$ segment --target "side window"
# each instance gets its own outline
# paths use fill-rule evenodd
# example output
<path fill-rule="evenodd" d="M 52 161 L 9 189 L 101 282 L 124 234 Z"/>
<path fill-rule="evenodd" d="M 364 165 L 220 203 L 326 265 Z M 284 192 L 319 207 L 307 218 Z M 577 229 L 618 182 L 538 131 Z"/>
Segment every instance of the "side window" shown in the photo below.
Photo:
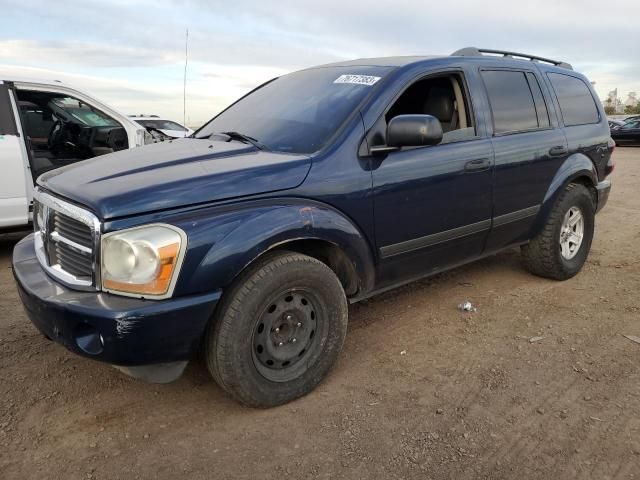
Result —
<path fill-rule="evenodd" d="M 128 136 L 123 126 L 103 112 L 79 99 L 61 93 L 19 89 L 16 94 L 24 131 L 30 152 L 32 171 L 37 176 L 47 171 L 82 160 L 128 148 Z"/>
<path fill-rule="evenodd" d="M 440 74 L 418 80 L 406 89 L 385 114 L 385 119 L 387 123 L 395 116 L 409 114 L 427 114 L 436 117 L 440 122 L 444 133 L 442 143 L 447 143 L 465 140 L 472 138 L 476 135 L 470 103 L 467 99 L 465 85 L 462 77 L 459 73 L 451 74 Z"/>
<path fill-rule="evenodd" d="M 7 85 L 0 84 L 0 135 L 17 135 L 17 128 L 10 99 L 9 92 Z"/>
<path fill-rule="evenodd" d="M 565 126 L 572 126 L 599 123 L 599 113 L 590 90 L 584 82 L 580 79 L 572 76 L 556 73 L 548 73 L 548 76 L 555 91 L 560 107 Z"/>
<path fill-rule="evenodd" d="M 524 72 L 501 70 L 489 70 L 481 72 L 488 93 L 494 124 L 494 134 L 532 130 L 541 127 L 548 126 L 548 115 L 545 123 L 539 123 L 538 113 L 532 92 Z"/>
<path fill-rule="evenodd" d="M 527 77 L 529 84 L 534 100 L 538 122 L 539 128 L 548 127 L 550 124 L 548 112 L 542 92 L 538 81 L 533 73 L 527 72 Z"/>
<path fill-rule="evenodd" d="M 640 121 L 632 121 L 630 122 L 629 122 L 620 127 L 620 128 L 624 130 L 631 129 L 635 129 L 640 128 Z"/>

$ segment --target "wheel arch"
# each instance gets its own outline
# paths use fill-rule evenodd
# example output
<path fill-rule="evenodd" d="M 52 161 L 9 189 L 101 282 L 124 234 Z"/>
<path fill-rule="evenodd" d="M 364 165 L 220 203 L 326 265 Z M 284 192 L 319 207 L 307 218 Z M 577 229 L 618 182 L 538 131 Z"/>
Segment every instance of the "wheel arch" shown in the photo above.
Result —
<path fill-rule="evenodd" d="M 330 267 L 339 278 L 348 296 L 372 290 L 374 282 L 374 259 L 372 250 L 366 237 L 353 221 L 341 212 L 328 205 L 303 199 L 287 199 L 266 205 L 244 206 L 241 210 L 212 221 L 215 225 L 208 225 L 205 232 L 199 234 L 213 240 L 194 248 L 194 253 L 180 286 L 180 293 L 186 294 L 197 291 L 225 288 L 231 284 L 248 268 L 268 253 L 279 250 L 289 250 L 308 255 L 321 261 Z"/>
<path fill-rule="evenodd" d="M 594 209 L 597 202 L 597 195 L 596 186 L 598 182 L 597 169 L 589 157 L 581 153 L 577 153 L 568 157 L 558 170 L 552 180 L 543 200 L 540 210 L 532 228 L 530 239 L 538 234 L 547 222 L 552 209 L 558 197 L 570 183 L 577 183 L 585 186 L 588 190 L 594 202 Z"/>
<path fill-rule="evenodd" d="M 303 254 L 314 258 L 329 266 L 340 280 L 347 296 L 351 296 L 359 292 L 360 286 L 360 279 L 353 263 L 344 250 L 335 243 L 327 240 L 316 238 L 306 238 L 302 239 L 290 240 L 274 246 L 270 249 L 264 252 L 250 263 L 252 264 L 259 260 L 266 255 L 275 251 L 291 251 Z"/>

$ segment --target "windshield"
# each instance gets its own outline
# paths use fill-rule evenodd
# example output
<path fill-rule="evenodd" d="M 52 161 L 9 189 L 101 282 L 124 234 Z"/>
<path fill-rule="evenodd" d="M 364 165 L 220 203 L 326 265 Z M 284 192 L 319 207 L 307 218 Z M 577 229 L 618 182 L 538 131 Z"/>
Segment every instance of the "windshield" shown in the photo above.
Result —
<path fill-rule="evenodd" d="M 59 97 L 50 101 L 53 105 L 62 109 L 69 115 L 70 115 L 78 122 L 90 127 L 104 127 L 119 126 L 119 124 L 105 114 L 97 110 L 85 103 L 74 98 L 68 97 Z"/>
<path fill-rule="evenodd" d="M 251 137 L 265 145 L 269 150 L 296 153 L 312 153 L 319 150 L 325 145 L 364 98 L 371 92 L 373 87 L 392 68 L 373 66 L 354 66 L 350 67 L 324 67 L 302 71 L 286 75 L 276 79 L 243 98 L 216 117 L 198 131 L 195 138 L 205 138 L 219 132 L 238 132 Z"/>
<path fill-rule="evenodd" d="M 186 128 L 182 126 L 175 122 L 167 120 L 134 120 L 146 128 L 153 128 L 163 130 L 182 131 L 186 131 Z"/>

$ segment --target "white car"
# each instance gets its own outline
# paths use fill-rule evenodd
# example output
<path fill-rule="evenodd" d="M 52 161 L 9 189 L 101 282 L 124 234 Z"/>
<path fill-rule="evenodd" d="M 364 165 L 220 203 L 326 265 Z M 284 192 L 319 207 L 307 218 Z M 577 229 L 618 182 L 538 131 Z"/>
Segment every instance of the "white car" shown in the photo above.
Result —
<path fill-rule="evenodd" d="M 151 134 L 156 138 L 157 137 L 154 133 L 159 132 L 163 135 L 170 138 L 182 138 L 187 137 L 194 133 L 194 131 L 174 121 L 163 119 L 155 115 L 143 116 L 139 116 L 131 115 L 130 118 L 137 123 L 145 128 Z"/>
<path fill-rule="evenodd" d="M 2 165 L 0 180 L 0 232 L 22 229 L 30 224 L 34 183 L 38 176 L 47 171 L 100 155 L 143 145 L 150 142 L 148 132 L 126 116 L 86 94 L 58 81 L 50 81 L 4 78 L 0 75 L 0 158 Z"/>

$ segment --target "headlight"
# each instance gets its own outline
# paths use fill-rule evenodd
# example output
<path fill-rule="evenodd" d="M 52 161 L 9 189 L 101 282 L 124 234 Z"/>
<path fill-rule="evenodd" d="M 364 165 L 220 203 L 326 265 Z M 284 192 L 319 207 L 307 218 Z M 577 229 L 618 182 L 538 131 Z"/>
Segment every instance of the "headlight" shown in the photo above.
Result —
<path fill-rule="evenodd" d="M 186 246 L 186 234 L 178 228 L 167 225 L 149 225 L 119 232 L 110 233 L 103 236 L 101 245 L 102 285 L 103 290 L 115 293 L 153 298 L 165 298 L 170 296 L 179 271 Z"/>

